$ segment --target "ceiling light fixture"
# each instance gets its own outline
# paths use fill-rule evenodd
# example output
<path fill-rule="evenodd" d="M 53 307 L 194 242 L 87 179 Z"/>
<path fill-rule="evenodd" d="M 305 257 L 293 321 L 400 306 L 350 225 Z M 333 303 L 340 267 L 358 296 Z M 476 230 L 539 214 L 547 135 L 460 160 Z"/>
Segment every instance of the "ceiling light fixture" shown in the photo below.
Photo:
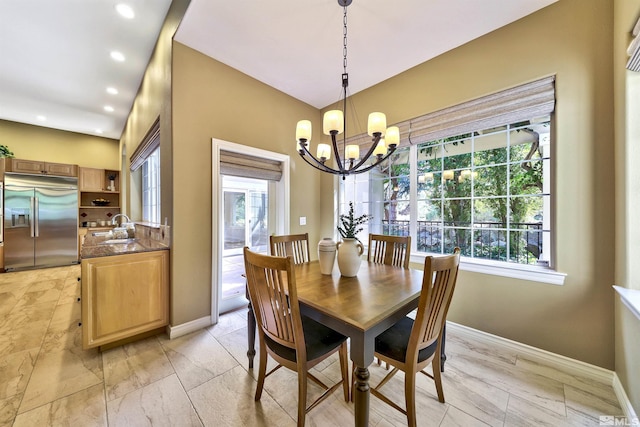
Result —
<path fill-rule="evenodd" d="M 114 95 L 117 95 L 119 93 L 117 89 L 113 87 L 107 87 L 106 89 L 107 93 Z"/>
<path fill-rule="evenodd" d="M 114 110 L 115 109 L 111 106 L 108 105 L 104 106 L 104 110 L 108 112 L 113 112 Z"/>
<path fill-rule="evenodd" d="M 371 144 L 364 156 L 360 157 L 360 146 L 354 144 L 346 145 L 346 113 L 348 84 L 347 61 L 347 8 L 353 0 L 338 0 L 338 4 L 343 7 L 343 55 L 342 98 L 343 110 L 333 110 L 325 112 L 323 120 L 323 133 L 331 136 L 332 146 L 322 143 L 318 144 L 316 156 L 312 155 L 308 148 L 312 133 L 311 120 L 302 120 L 297 123 L 296 131 L 297 149 L 303 160 L 318 170 L 333 174 L 340 175 L 344 178 L 348 175 L 357 174 L 369 171 L 386 159 L 394 152 L 399 142 L 399 127 L 386 127 L 386 117 L 384 113 L 376 112 L 369 114 L 368 123 L 368 133 L 372 138 Z M 331 158 L 331 151 L 333 151 L 337 168 L 330 167 L 325 162 Z M 342 153 L 340 153 L 336 136 L 343 133 Z M 376 156 L 371 164 L 365 164 L 372 155 Z"/>
<path fill-rule="evenodd" d="M 38 115 L 36 118 L 38 119 L 36 120 L 42 121 L 46 121 L 46 117 L 42 115 Z"/>
<path fill-rule="evenodd" d="M 122 16 L 128 19 L 130 19 L 134 18 L 135 14 L 132 8 L 128 5 L 123 3 L 118 3 L 115 7 L 118 13 Z"/>
<path fill-rule="evenodd" d="M 125 61 L 125 57 L 121 52 L 117 51 L 112 51 L 110 54 L 111 58 L 116 61 L 121 62 Z"/>
<path fill-rule="evenodd" d="M 101 129 L 97 129 L 96 128 L 95 133 L 100 134 L 104 133 L 103 132 Z"/>

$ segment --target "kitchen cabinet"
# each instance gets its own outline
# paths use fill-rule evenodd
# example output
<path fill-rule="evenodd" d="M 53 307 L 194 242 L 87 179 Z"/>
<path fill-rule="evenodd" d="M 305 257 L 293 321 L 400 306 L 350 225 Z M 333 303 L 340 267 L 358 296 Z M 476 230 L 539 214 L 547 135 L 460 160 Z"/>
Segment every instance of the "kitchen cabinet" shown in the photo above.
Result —
<path fill-rule="evenodd" d="M 79 171 L 79 187 L 80 191 L 102 191 L 105 189 L 104 184 L 104 179 L 105 173 L 104 169 L 87 168 L 81 167 Z"/>
<path fill-rule="evenodd" d="M 81 167 L 79 170 L 79 187 L 80 191 L 93 192 L 100 192 L 104 191 L 113 192 L 119 192 L 119 171 Z"/>
<path fill-rule="evenodd" d="M 12 159 L 6 159 L 5 168 L 7 172 L 13 172 L 30 174 L 63 176 L 76 177 L 78 176 L 78 169 L 77 165 L 66 164 L 27 160 L 11 158 Z"/>
<path fill-rule="evenodd" d="M 81 167 L 79 171 L 79 220 L 81 223 L 94 221 L 98 222 L 104 220 L 109 221 L 112 216 L 120 213 L 119 171 Z M 111 181 L 113 181 L 113 190 L 108 190 L 112 186 Z"/>
<path fill-rule="evenodd" d="M 156 251 L 83 259 L 81 265 L 82 271 L 81 275 L 82 331 L 84 349 L 106 345 L 166 326 L 169 322 L 169 250 Z"/>

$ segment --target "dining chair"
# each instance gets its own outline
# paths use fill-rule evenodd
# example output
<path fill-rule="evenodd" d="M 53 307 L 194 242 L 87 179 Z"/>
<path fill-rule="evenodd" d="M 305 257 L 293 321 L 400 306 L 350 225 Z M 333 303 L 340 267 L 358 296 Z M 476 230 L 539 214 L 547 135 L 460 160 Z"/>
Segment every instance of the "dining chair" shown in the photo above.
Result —
<path fill-rule="evenodd" d="M 308 233 L 303 234 L 277 235 L 270 235 L 270 255 L 284 257 L 291 255 L 293 258 L 295 264 L 299 264 L 311 261 L 310 260 L 309 240 Z"/>
<path fill-rule="evenodd" d="M 408 426 L 412 427 L 416 425 L 416 408 L 415 396 L 416 374 L 420 372 L 434 380 L 439 402 L 445 402 L 441 379 L 441 354 L 442 336 L 448 310 L 456 284 L 461 249 L 455 247 L 454 254 L 437 257 L 428 256 L 425 260 L 422 288 L 415 320 L 405 317 L 381 334 L 375 340 L 375 356 L 394 368 L 383 378 L 379 384 L 371 389 L 371 394 L 398 410 L 407 416 Z M 379 391 L 399 370 L 405 372 L 405 397 L 406 409 L 402 408 Z M 431 363 L 433 375 L 423 371 Z"/>
<path fill-rule="evenodd" d="M 265 378 L 282 366 L 297 372 L 298 382 L 298 426 L 304 426 L 306 414 L 326 398 L 342 384 L 345 401 L 349 402 L 349 389 L 347 351 L 347 337 L 305 316 L 301 316 L 297 295 L 293 256 L 279 257 L 255 253 L 244 247 L 245 268 L 250 298 L 258 327 L 260 360 L 255 400 L 260 401 Z M 330 387 L 311 374 L 309 370 L 338 351 L 342 380 Z M 313 402 L 307 407 L 307 382 L 308 378 L 326 390 Z M 266 374 L 267 356 L 271 357 L 279 364 Z"/>
<path fill-rule="evenodd" d="M 396 236 L 376 234 L 370 233 L 367 254 L 367 258 L 370 262 L 397 266 L 409 269 L 411 238 L 410 236 Z M 376 363 L 381 366 L 381 361 L 377 358 Z M 388 364 L 384 366 L 388 369 Z"/>
<path fill-rule="evenodd" d="M 391 265 L 409 268 L 411 240 L 411 236 L 396 236 L 376 234 L 369 234 L 369 242 L 367 254 L 368 261 L 381 264 Z"/>

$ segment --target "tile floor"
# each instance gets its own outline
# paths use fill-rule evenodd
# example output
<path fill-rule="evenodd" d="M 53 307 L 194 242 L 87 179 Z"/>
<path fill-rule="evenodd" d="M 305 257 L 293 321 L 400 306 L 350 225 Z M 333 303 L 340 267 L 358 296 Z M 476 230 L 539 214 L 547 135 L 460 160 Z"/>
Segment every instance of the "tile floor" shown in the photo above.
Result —
<path fill-rule="evenodd" d="M 294 374 L 282 368 L 267 379 L 261 403 L 254 402 L 255 372 L 247 370 L 246 347 L 246 309 L 222 315 L 219 324 L 173 340 L 163 336 L 154 337 L 103 352 L 81 350 L 80 327 L 78 266 L 0 274 L 0 426 L 7 426 L 254 426 L 295 426 L 297 394 Z M 612 387 L 538 364 L 510 350 L 466 339 L 449 332 L 447 344 L 448 359 L 443 380 L 446 404 L 438 403 L 433 385 L 427 377 L 419 376 L 417 393 L 419 426 L 597 426 L 599 415 L 621 415 Z M 340 399 L 341 393 L 335 393 L 307 416 L 307 426 L 351 426 L 353 422 L 353 405 Z M 407 425 L 404 416 L 371 397 L 370 425 L 382 427 Z M 329 381 L 339 377 L 338 361 L 334 358 L 320 364 L 314 374 Z M 402 380 L 394 380 L 385 386 L 387 393 L 402 403 Z M 385 371 L 375 365 L 371 370 L 372 380 L 381 378 Z M 319 392 L 311 382 L 310 399 Z"/>

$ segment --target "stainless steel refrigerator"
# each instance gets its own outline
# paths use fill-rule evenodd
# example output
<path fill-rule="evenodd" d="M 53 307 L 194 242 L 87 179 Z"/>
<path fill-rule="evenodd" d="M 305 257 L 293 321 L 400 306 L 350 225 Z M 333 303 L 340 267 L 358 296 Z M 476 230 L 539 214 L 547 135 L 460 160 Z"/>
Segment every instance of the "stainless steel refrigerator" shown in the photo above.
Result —
<path fill-rule="evenodd" d="M 9 271 L 23 269 L 74 264 L 78 262 L 78 201 L 77 178 L 31 175 L 6 173 L 4 187 L 4 252 L 5 270 Z"/>

